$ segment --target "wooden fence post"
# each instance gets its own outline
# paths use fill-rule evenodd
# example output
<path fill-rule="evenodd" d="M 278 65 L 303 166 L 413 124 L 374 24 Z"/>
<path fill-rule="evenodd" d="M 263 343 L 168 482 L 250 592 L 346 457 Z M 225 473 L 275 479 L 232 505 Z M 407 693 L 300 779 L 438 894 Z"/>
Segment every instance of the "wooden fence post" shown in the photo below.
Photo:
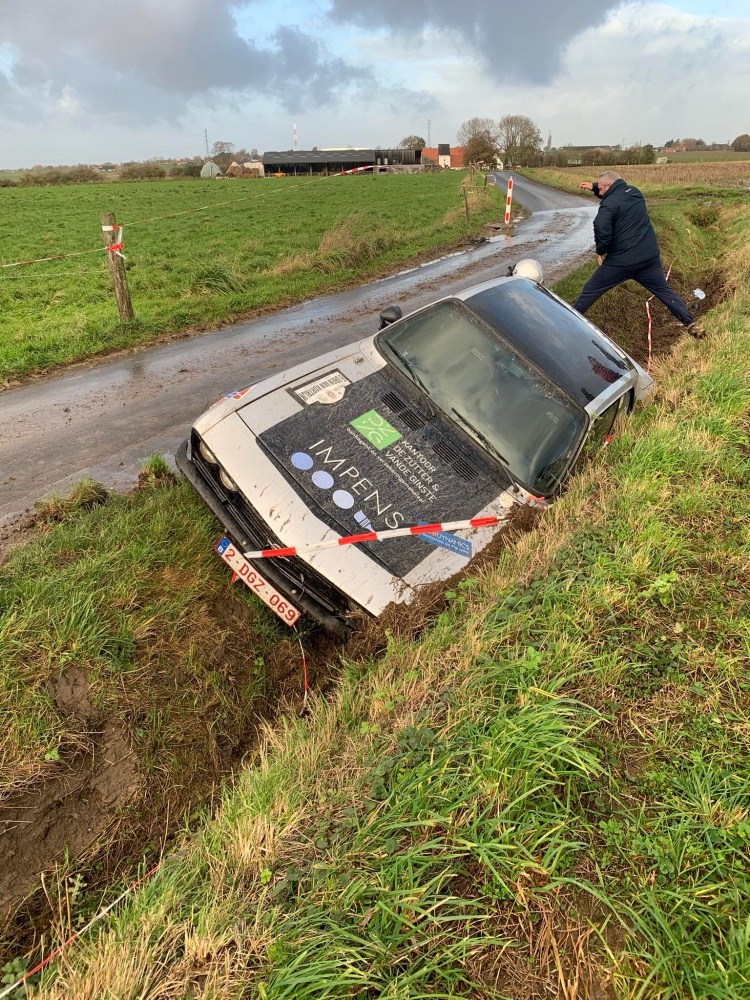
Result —
<path fill-rule="evenodd" d="M 108 251 L 107 256 L 116 300 L 121 320 L 131 320 L 135 317 L 130 297 L 123 258 L 113 251 Z M 103 230 L 103 237 L 105 246 L 109 247 L 117 242 L 117 232 L 114 213 L 100 213 L 100 220 Z"/>
<path fill-rule="evenodd" d="M 468 198 L 467 191 L 465 183 L 463 186 L 463 190 L 465 205 L 465 211 L 466 217 L 468 220 L 470 216 L 469 209 Z"/>

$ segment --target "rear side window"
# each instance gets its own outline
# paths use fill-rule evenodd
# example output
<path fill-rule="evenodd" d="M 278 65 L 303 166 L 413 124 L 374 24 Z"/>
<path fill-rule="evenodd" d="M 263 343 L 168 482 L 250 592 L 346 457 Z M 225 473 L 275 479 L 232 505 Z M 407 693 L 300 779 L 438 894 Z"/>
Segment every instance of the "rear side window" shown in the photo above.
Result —
<path fill-rule="evenodd" d="M 593 422 L 589 434 L 587 442 L 590 446 L 594 447 L 603 445 L 608 442 L 613 430 L 616 419 L 623 407 L 625 397 L 621 396 L 597 418 Z"/>

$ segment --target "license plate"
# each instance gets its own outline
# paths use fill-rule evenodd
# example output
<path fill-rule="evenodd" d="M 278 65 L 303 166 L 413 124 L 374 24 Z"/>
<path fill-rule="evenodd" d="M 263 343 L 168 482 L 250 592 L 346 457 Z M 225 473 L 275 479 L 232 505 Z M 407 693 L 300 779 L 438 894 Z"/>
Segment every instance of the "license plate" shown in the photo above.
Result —
<path fill-rule="evenodd" d="M 260 575 L 231 542 L 224 536 L 216 546 L 216 552 L 257 596 L 283 621 L 291 626 L 299 619 L 301 612 L 279 593 Z"/>

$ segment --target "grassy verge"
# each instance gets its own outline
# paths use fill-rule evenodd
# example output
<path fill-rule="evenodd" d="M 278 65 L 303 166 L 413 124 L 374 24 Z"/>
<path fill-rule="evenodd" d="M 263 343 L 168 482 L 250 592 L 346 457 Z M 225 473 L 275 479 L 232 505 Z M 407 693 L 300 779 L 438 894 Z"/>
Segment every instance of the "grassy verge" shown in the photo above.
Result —
<path fill-rule="evenodd" d="M 260 718 L 274 716 L 280 704 L 302 697 L 302 671 L 296 637 L 252 601 L 244 587 L 231 588 L 212 547 L 218 536 L 215 522 L 185 482 L 176 482 L 160 459 L 152 459 L 142 473 L 140 489 L 128 496 L 111 496 L 95 484 L 82 483 L 69 499 L 47 501 L 37 512 L 42 531 L 33 541 L 9 554 L 0 568 L 0 707 L 4 722 L 0 739 L 0 925 L 17 911 L 16 920 L 0 929 L 11 953 L 16 939 L 28 940 L 29 926 L 46 927 L 51 919 L 39 883 L 38 872 L 57 868 L 59 887 L 77 887 L 78 906 L 88 906 L 93 896 L 83 893 L 133 870 L 133 855 L 153 854 L 175 825 L 209 797 L 213 788 L 252 746 Z"/>
<path fill-rule="evenodd" d="M 455 243 L 497 215 L 497 195 L 461 174 L 446 173 L 249 182 L 241 185 L 220 185 L 206 181 L 32 189 L 8 189 L 1 191 L 7 223 L 0 233 L 0 263 L 101 247 L 99 212 L 112 209 L 123 224 L 129 283 L 136 317 L 131 323 L 119 322 L 103 252 L 0 271 L 0 387 L 27 373 L 116 349 L 152 342 L 163 334 L 216 325 L 346 286 L 426 251 Z M 194 210 L 222 201 L 233 203 L 206 211 Z M 463 182 L 467 182 L 469 218 L 465 215 Z M 160 218 L 178 212 L 189 213 L 176 218 Z"/>
<path fill-rule="evenodd" d="M 458 587 L 421 637 L 392 633 L 382 657 L 347 663 L 336 694 L 317 701 L 304 721 L 290 716 L 267 732 L 256 762 L 223 797 L 222 808 L 101 931 L 76 944 L 66 964 L 51 969 L 37 995 L 49 997 L 164 995 L 331 997 L 568 996 L 710 997 L 721 1000 L 750 998 L 750 954 L 747 943 L 750 822 L 749 705 L 750 483 L 750 212 L 724 220 L 729 300 L 709 318 L 707 342 L 682 341 L 670 356 L 656 362 L 657 394 L 591 463 L 534 533 L 499 555 L 497 566 Z"/>

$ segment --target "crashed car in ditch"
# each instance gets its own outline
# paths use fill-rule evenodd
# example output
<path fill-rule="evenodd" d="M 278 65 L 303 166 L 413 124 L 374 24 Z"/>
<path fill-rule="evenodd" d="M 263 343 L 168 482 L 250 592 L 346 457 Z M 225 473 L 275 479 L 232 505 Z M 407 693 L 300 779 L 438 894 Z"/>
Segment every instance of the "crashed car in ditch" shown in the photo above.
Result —
<path fill-rule="evenodd" d="M 645 371 L 615 343 L 542 284 L 519 273 L 477 284 L 403 317 L 395 306 L 381 312 L 381 330 L 372 336 L 227 394 L 199 417 L 177 455 L 177 465 L 226 529 L 216 552 L 290 626 L 304 613 L 336 632 L 346 632 L 352 613 L 363 609 L 376 618 L 392 603 L 410 602 L 422 586 L 451 578 L 490 542 L 516 505 L 546 505 L 563 490 L 586 444 L 607 441 L 618 413 L 630 411 L 653 382 Z M 393 530 L 460 522 L 484 518 L 485 526 L 392 537 Z M 372 533 L 374 540 L 341 546 L 343 538 Z M 287 549 L 283 556 L 260 557 L 261 551 Z"/>

